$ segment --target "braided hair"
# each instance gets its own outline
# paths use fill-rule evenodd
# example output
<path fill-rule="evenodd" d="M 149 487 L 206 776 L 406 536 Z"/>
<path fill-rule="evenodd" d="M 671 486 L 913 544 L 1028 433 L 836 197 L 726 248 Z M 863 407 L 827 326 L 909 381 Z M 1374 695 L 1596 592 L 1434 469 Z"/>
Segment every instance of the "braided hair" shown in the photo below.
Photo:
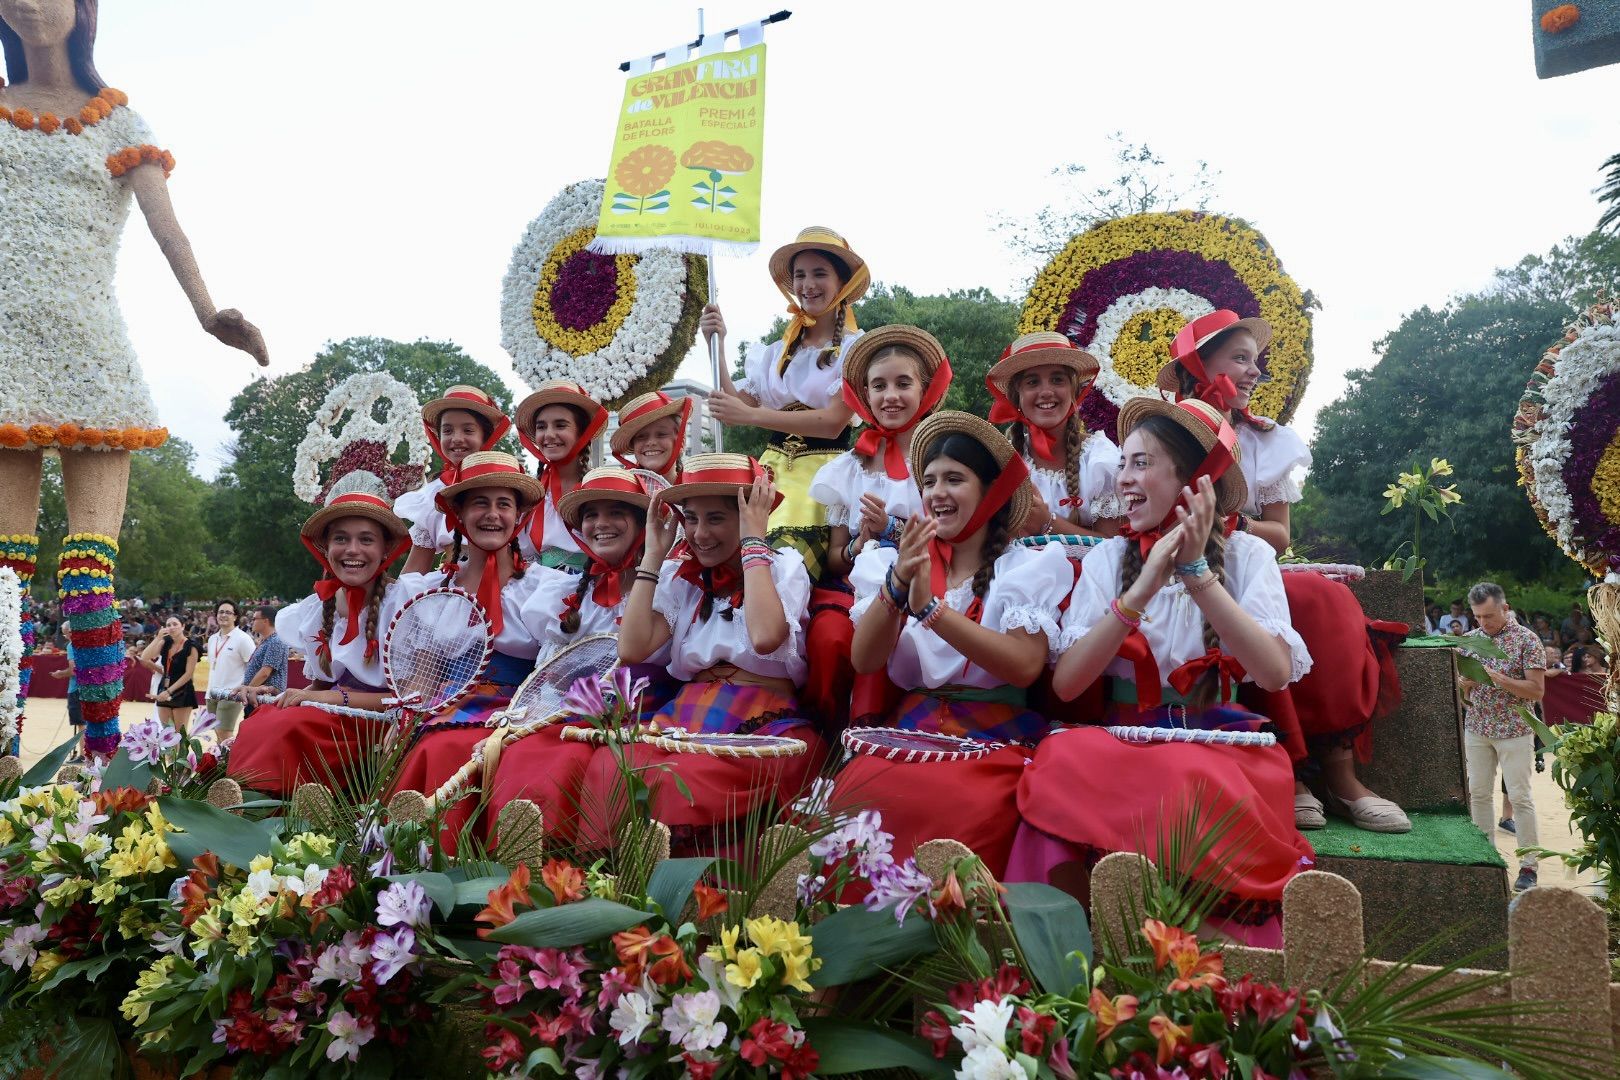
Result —
<path fill-rule="evenodd" d="M 565 602 L 563 612 L 559 619 L 560 628 L 566 634 L 571 636 L 577 633 L 581 624 L 581 610 L 585 598 L 590 595 L 598 576 L 588 568 L 580 576 L 580 581 L 574 593 Z M 625 502 L 623 505 L 630 506 L 639 528 L 644 530 L 646 522 L 646 511 Z M 620 572 L 621 586 L 627 594 L 629 585 L 633 578 L 635 567 L 630 567 Z"/>
<path fill-rule="evenodd" d="M 702 590 L 702 597 L 697 612 L 697 617 L 702 621 L 707 622 L 713 613 L 714 607 L 714 589 L 712 568 L 705 567 L 701 570 Z M 724 621 L 731 622 L 735 616 L 735 608 L 729 605 L 719 613 Z"/>
<path fill-rule="evenodd" d="M 377 630 L 380 614 L 380 604 L 383 595 L 395 579 L 386 575 L 381 575 L 371 582 L 366 607 L 367 622 L 365 630 L 367 646 L 365 655 L 370 656 L 377 641 Z M 317 660 L 323 673 L 329 677 L 333 674 L 330 656 L 330 643 L 333 639 L 335 624 L 337 597 L 335 593 L 323 601 L 321 637 L 329 646 L 324 656 L 317 650 Z"/>
<path fill-rule="evenodd" d="M 1080 524 L 1082 505 L 1079 465 L 1080 451 L 1087 434 L 1077 408 L 1068 418 L 1065 424 L 1064 451 L 1064 474 L 1066 495 L 1074 503 L 1067 513 L 1054 515 L 1073 524 Z M 1033 452 L 1029 449 L 1028 420 L 1020 419 L 1013 422 L 1009 430 L 1009 440 L 1020 455 L 1033 459 Z M 1024 372 L 1014 379 L 1010 388 L 1015 410 L 1021 383 L 1029 372 Z M 1078 397 L 1080 390 L 1078 374 L 1065 370 L 1072 393 Z"/>
<path fill-rule="evenodd" d="M 1167 417 L 1151 414 L 1135 428 L 1158 441 L 1171 458 L 1180 479 L 1187 482 L 1207 455 L 1191 432 Z M 1218 583 L 1224 587 L 1227 580 L 1225 569 L 1226 537 L 1224 520 L 1217 514 L 1204 550 L 1203 555 Z M 1139 544 L 1127 542 L 1121 568 L 1120 594 L 1126 592 L 1139 578 L 1144 563 Z M 1219 673 L 1211 669 L 1203 674 L 1188 696 L 1189 703 L 1198 707 L 1206 706 L 1214 700 L 1219 686 Z M 1206 651 L 1220 648 L 1219 636 L 1199 611 L 1203 627 L 1203 644 Z"/>
<path fill-rule="evenodd" d="M 951 433 L 938 438 L 926 448 L 923 457 L 924 468 L 938 458 L 944 457 L 964 465 L 977 476 L 986 491 L 995 482 L 1001 471 L 994 457 L 986 447 L 976 439 L 964 434 Z M 980 602 L 984 600 L 994 576 L 995 563 L 1006 550 L 1011 539 L 1010 519 L 1012 506 L 1010 500 L 992 514 L 985 526 L 985 539 L 982 551 L 982 562 L 972 577 L 972 593 Z"/>
<path fill-rule="evenodd" d="M 520 512 L 513 534 L 508 543 L 507 547 L 512 559 L 512 571 L 509 580 L 519 580 L 523 578 L 527 567 L 527 561 L 522 555 L 519 536 L 523 529 L 522 524 L 523 516 Z M 451 552 L 440 568 L 447 580 L 458 573 L 464 548 L 464 537 L 459 527 L 454 533 Z M 458 520 L 468 492 L 461 492 L 454 501 L 454 507 L 457 513 Z M 541 510 L 537 505 L 532 512 L 540 514 Z"/>

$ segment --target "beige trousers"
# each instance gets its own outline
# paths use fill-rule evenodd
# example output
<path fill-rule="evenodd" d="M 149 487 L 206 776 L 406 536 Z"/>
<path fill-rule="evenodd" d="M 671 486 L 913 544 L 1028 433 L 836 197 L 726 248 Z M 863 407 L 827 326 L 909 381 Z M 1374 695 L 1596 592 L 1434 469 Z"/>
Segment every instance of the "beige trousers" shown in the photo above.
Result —
<path fill-rule="evenodd" d="M 1518 847 L 1533 848 L 1539 844 L 1536 814 L 1531 785 L 1534 765 L 1534 736 L 1529 734 L 1508 739 L 1494 739 L 1464 731 L 1464 739 L 1471 819 L 1493 841 L 1497 824 L 1495 804 L 1496 772 L 1499 764 L 1508 795 L 1513 805 Z M 1534 868 L 1538 861 L 1535 855 L 1520 856 L 1520 866 Z"/>

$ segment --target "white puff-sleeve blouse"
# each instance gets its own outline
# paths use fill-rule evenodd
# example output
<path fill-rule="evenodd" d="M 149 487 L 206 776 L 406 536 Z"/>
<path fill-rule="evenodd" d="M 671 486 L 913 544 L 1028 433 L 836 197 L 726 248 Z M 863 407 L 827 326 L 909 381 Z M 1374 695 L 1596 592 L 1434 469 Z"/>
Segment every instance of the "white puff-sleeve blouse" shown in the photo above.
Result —
<path fill-rule="evenodd" d="M 543 573 L 560 573 L 530 564 L 521 578 L 511 578 L 501 590 L 502 629 L 492 642 L 493 650 L 519 659 L 533 660 L 539 651 L 540 641 L 524 622 L 523 613 L 530 598 L 539 588 L 543 580 Z M 400 584 L 407 589 L 406 598 L 437 587 L 456 584 L 455 578 L 440 571 L 429 571 L 424 573 L 401 575 Z"/>
<path fill-rule="evenodd" d="M 858 330 L 843 336 L 838 353 L 824 367 L 818 365 L 819 349 L 802 344 L 788 364 L 785 373 L 779 370 L 784 345 L 780 339 L 765 346 L 755 345 L 749 348 L 744 362 L 744 378 L 736 384 L 738 390 L 752 394 L 763 407 L 780 410 L 800 403 L 812 409 L 824 408 L 841 399 L 844 350 L 862 333 Z"/>
<path fill-rule="evenodd" d="M 1269 634 L 1282 639 L 1291 653 L 1290 683 L 1309 673 L 1313 661 L 1303 641 L 1292 626 L 1288 604 L 1274 550 L 1267 543 L 1244 531 L 1227 538 L 1225 561 L 1226 587 L 1243 609 Z M 1147 604 L 1140 628 L 1153 654 L 1164 687 L 1169 685 L 1169 674 L 1182 665 L 1205 654 L 1203 613 L 1178 580 L 1160 589 Z M 1085 636 L 1099 621 L 1115 618 L 1109 605 L 1121 592 L 1121 568 L 1128 540 L 1116 536 L 1092 548 L 1082 562 L 1080 579 L 1075 583 L 1055 652 L 1061 652 Z M 1106 674 L 1126 679 L 1135 679 L 1132 664 L 1116 657 L 1105 670 Z"/>
<path fill-rule="evenodd" d="M 441 478 L 434 478 L 418 489 L 401 494 L 394 502 L 394 512 L 411 523 L 410 536 L 414 546 L 433 551 L 442 551 L 452 546 L 454 535 L 448 526 L 447 517 L 436 505 L 436 496 L 447 486 Z"/>
<path fill-rule="evenodd" d="M 1243 421 L 1237 427 L 1240 455 L 1239 463 L 1248 487 L 1248 502 L 1244 509 L 1251 516 L 1258 516 L 1264 506 L 1280 503 L 1296 503 L 1302 498 L 1302 492 L 1297 473 L 1311 466 L 1313 456 L 1304 441 L 1290 426 L 1278 424 L 1268 430 L 1263 430 Z"/>
<path fill-rule="evenodd" d="M 1019 630 L 1046 633 L 1049 644 L 1059 636 L 1059 604 L 1073 583 L 1073 570 L 1062 546 L 1054 543 L 1037 549 L 1016 543 L 997 558 L 984 601 L 980 625 L 999 631 Z M 891 680 L 902 689 L 934 689 L 948 685 L 988 688 L 1004 685 L 1004 681 L 965 660 L 958 650 L 930 629 L 923 629 L 917 621 L 908 618 L 890 655 L 888 670 Z M 898 550 L 870 545 L 858 555 L 850 579 L 857 596 L 850 615 L 857 624 L 877 599 L 887 573 L 898 559 Z M 965 612 L 973 600 L 971 578 L 946 592 L 944 602 L 955 611 Z"/>
<path fill-rule="evenodd" d="M 1089 434 L 1082 443 L 1079 452 L 1080 522 L 1091 526 L 1099 520 L 1123 516 L 1123 510 L 1116 493 L 1115 482 L 1121 458 L 1119 449 L 1103 431 L 1096 431 Z M 1051 512 L 1059 518 L 1069 518 L 1074 505 L 1067 487 L 1066 471 L 1049 469 L 1039 466 L 1027 452 L 1025 458 L 1034 485 Z"/>
<path fill-rule="evenodd" d="M 861 499 L 864 494 L 871 493 L 883 499 L 889 515 L 903 520 L 921 511 L 922 505 L 917 485 L 910 476 L 899 480 L 889 477 L 880 456 L 869 463 L 850 450 L 834 458 L 818 470 L 810 486 L 810 496 L 825 506 L 829 525 L 848 527 L 852 533 L 858 531 L 861 517 Z"/>
<path fill-rule="evenodd" d="M 397 581 L 386 587 L 381 599 L 378 616 L 377 646 L 369 660 L 366 656 L 369 611 L 361 610 L 358 634 L 347 644 L 340 643 L 346 632 L 347 615 L 335 614 L 330 637 L 331 662 L 329 671 L 323 667 L 317 651 L 324 619 L 322 599 L 314 593 L 278 612 L 276 623 L 276 633 L 289 647 L 304 653 L 304 676 L 312 682 L 325 682 L 382 691 L 386 686 L 381 655 L 381 642 L 387 627 L 404 603 L 419 590 L 410 590 Z"/>
<path fill-rule="evenodd" d="M 720 614 L 730 606 L 725 597 L 717 597 L 707 621 L 696 617 L 702 598 L 702 589 L 678 576 L 679 560 L 664 561 L 653 600 L 653 609 L 669 623 L 671 634 L 668 674 L 677 679 L 689 680 L 697 673 L 723 661 L 759 676 L 786 678 L 801 686 L 808 669 L 803 647 L 812 585 L 801 554 L 789 546 L 777 550 L 771 566 L 771 576 L 782 605 L 789 631 L 786 640 L 772 653 L 762 656 L 755 654 L 747 629 L 745 608 L 739 606 L 729 621 Z"/>

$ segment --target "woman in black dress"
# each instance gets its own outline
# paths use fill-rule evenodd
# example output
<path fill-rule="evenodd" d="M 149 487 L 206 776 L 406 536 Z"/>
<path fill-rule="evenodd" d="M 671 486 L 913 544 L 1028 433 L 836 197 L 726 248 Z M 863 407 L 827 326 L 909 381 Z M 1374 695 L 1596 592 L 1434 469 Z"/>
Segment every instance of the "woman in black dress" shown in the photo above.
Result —
<path fill-rule="evenodd" d="M 143 665 L 159 673 L 161 678 L 154 700 L 161 720 L 182 732 L 187 730 L 191 714 L 197 703 L 194 678 L 201 649 L 187 635 L 180 619 L 171 616 L 140 656 Z"/>

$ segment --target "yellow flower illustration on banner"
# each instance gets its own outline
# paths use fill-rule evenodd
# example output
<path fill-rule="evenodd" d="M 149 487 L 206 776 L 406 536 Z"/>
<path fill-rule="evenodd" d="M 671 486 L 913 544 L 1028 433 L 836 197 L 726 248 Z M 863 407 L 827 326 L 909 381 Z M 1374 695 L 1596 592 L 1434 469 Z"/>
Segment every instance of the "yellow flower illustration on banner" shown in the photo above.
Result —
<path fill-rule="evenodd" d="M 622 159 L 614 170 L 614 179 L 622 190 L 613 195 L 613 208 L 615 212 L 664 213 L 669 209 L 669 193 L 667 186 L 676 171 L 677 163 L 675 152 L 660 144 L 649 144 L 633 150 Z"/>

